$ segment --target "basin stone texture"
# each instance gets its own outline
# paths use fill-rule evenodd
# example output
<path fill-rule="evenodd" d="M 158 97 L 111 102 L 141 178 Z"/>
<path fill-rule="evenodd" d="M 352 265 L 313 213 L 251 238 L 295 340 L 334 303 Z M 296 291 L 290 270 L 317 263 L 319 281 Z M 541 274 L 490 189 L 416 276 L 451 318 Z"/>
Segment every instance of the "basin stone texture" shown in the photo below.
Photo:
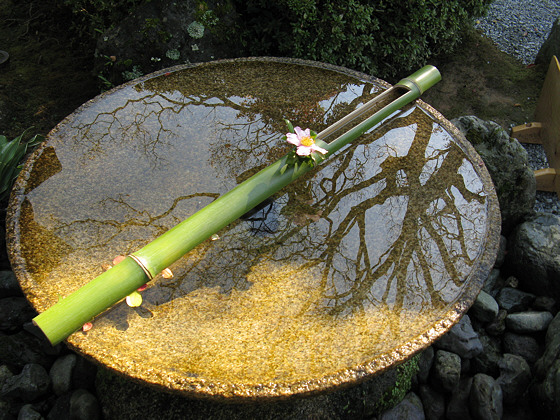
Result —
<path fill-rule="evenodd" d="M 174 277 L 157 276 L 142 293 L 143 305 L 134 309 L 121 302 L 94 319 L 92 330 L 76 332 L 66 340 L 70 348 L 104 366 L 144 384 L 189 396 L 241 401 L 283 399 L 317 394 L 362 382 L 406 360 L 447 332 L 473 303 L 495 260 L 501 223 L 496 195 L 484 163 L 458 130 L 430 106 L 418 100 L 220 232 L 169 267 Z M 106 270 L 115 256 L 132 253 L 287 152 L 284 119 L 319 132 L 389 87 L 381 80 L 338 67 L 299 60 L 258 58 L 229 60 L 176 67 L 138 79 L 99 96 L 62 121 L 27 162 L 16 183 L 9 208 L 8 229 L 10 259 L 25 296 L 40 313 Z"/>

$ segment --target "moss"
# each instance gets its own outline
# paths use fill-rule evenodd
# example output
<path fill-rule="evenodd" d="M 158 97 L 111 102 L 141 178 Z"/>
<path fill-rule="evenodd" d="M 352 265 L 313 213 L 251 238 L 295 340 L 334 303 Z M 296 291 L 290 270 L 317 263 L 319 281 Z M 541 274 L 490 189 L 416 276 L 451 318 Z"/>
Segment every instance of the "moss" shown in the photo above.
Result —
<path fill-rule="evenodd" d="M 391 389 L 387 390 L 377 403 L 375 409 L 375 413 L 380 413 L 395 406 L 397 404 L 402 401 L 411 388 L 413 378 L 418 372 L 419 368 L 418 363 L 419 359 L 419 355 L 416 355 L 397 367 L 397 380 L 395 384 Z"/>

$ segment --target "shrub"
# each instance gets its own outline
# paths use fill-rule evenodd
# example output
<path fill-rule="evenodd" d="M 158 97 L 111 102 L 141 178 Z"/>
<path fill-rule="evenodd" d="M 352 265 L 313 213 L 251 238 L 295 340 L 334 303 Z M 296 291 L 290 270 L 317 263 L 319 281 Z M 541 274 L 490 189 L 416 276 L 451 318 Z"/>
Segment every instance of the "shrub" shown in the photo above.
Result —
<path fill-rule="evenodd" d="M 94 38 L 97 35 L 126 17 L 131 10 L 137 5 L 151 0 L 64 0 L 64 4 L 69 7 L 74 16 L 72 24 L 73 29 L 81 36 Z"/>
<path fill-rule="evenodd" d="M 12 140 L 8 140 L 5 135 L 0 135 L 0 201 L 7 197 L 11 189 L 13 183 L 22 168 L 21 162 L 29 147 L 33 147 L 37 145 L 44 139 L 41 135 L 36 135 L 27 140 L 23 139 L 26 133 L 25 132 Z"/>
<path fill-rule="evenodd" d="M 461 30 L 472 18 L 484 14 L 491 0 L 392 0 L 388 1 L 354 0 L 275 0 L 233 0 L 240 17 L 239 40 L 252 55 L 273 55 L 288 56 L 326 62 L 341 65 L 383 77 L 401 75 L 424 65 L 429 57 L 451 49 L 458 43 Z"/>

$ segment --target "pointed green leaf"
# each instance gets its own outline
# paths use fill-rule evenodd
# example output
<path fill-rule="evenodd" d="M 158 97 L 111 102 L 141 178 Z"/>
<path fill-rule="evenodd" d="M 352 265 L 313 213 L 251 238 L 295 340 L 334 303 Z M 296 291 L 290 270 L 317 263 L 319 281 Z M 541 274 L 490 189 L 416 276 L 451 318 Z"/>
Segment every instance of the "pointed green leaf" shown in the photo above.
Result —
<path fill-rule="evenodd" d="M 288 131 L 291 133 L 295 133 L 295 131 L 293 125 L 289 120 L 285 119 L 284 120 L 287 126 Z"/>

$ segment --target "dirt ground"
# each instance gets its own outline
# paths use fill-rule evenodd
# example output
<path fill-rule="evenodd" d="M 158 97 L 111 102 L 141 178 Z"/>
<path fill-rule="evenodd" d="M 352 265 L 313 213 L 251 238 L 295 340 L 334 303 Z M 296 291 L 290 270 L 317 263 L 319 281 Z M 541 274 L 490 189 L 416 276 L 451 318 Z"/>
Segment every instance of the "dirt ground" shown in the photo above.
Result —
<path fill-rule="evenodd" d="M 462 45 L 450 55 L 435 58 L 431 64 L 436 65 L 442 74 L 442 81 L 425 93 L 422 99 L 433 106 L 449 119 L 464 115 L 475 115 L 482 119 L 495 121 L 507 130 L 512 126 L 532 121 L 536 103 L 546 74 L 546 66 L 538 65 L 526 66 L 516 59 L 498 50 L 492 41 L 473 30 L 465 31 Z"/>

